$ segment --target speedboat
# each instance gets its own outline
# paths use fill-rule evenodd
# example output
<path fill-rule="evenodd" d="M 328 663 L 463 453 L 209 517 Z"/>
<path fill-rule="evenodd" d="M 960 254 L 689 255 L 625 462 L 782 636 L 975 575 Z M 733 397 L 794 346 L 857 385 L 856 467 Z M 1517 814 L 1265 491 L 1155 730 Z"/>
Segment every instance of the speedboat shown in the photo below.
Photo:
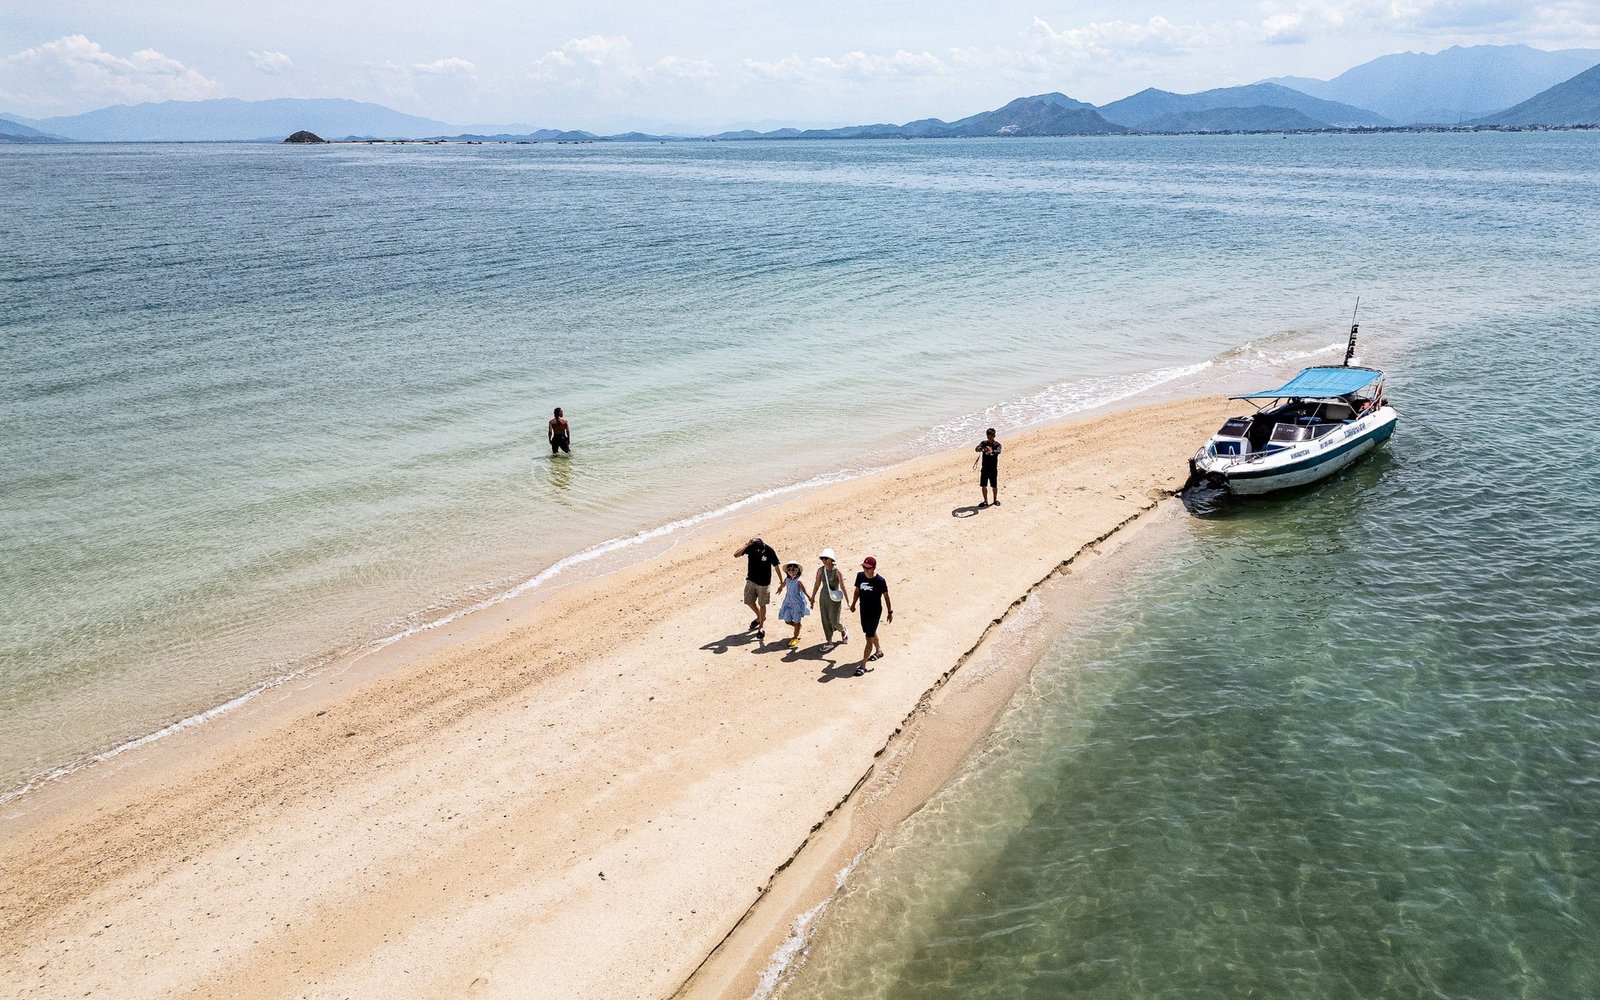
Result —
<path fill-rule="evenodd" d="M 1252 415 L 1231 417 L 1190 460 L 1190 476 L 1185 488 L 1201 482 L 1241 495 L 1261 494 L 1319 481 L 1352 464 L 1390 438 L 1398 417 L 1384 394 L 1384 371 L 1349 364 L 1355 340 L 1352 326 L 1351 348 L 1343 365 L 1306 368 L 1283 386 L 1230 398 L 1257 403 L 1261 407 Z"/>

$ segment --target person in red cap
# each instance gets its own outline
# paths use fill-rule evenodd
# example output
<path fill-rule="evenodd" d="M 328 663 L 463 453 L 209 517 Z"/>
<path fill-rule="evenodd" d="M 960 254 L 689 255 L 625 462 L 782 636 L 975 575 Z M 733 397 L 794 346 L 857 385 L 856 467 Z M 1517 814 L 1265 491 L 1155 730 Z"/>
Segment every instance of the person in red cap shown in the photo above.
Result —
<path fill-rule="evenodd" d="M 855 676 L 863 676 L 866 663 L 879 659 L 883 656 L 877 633 L 881 616 L 887 611 L 887 620 L 892 623 L 893 613 L 886 579 L 877 573 L 877 560 L 869 555 L 863 560 L 862 569 L 856 576 L 849 610 L 854 611 L 859 603 L 861 611 L 861 621 L 865 644 L 862 660 L 854 672 Z"/>

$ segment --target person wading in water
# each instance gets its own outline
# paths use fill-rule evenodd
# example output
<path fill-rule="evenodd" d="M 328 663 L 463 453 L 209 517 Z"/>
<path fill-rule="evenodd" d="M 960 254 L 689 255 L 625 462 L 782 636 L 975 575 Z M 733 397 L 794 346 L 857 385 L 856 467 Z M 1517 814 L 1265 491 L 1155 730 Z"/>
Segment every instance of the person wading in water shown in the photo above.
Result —
<path fill-rule="evenodd" d="M 562 452 L 570 454 L 570 425 L 564 416 L 562 407 L 555 407 L 553 416 L 548 423 L 548 434 L 552 455 Z"/>

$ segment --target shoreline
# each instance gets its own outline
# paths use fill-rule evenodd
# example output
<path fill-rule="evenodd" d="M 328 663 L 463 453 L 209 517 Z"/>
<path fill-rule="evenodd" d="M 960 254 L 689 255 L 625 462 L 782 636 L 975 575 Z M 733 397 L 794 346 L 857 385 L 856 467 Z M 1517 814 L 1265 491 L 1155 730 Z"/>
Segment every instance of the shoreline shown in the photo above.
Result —
<path fill-rule="evenodd" d="M 779 994 L 802 965 L 812 935 L 852 875 L 883 838 L 928 803 L 986 743 L 1004 712 L 1072 617 L 1109 600 L 1129 559 L 1138 559 L 1184 523 L 1185 514 L 1177 497 L 1166 497 L 1133 514 L 1062 561 L 1013 602 L 901 720 L 850 792 L 821 818 L 787 861 L 773 873 L 766 890 L 671 996 L 676 1000 L 740 996 L 760 1000 Z"/>
<path fill-rule="evenodd" d="M 518 996 L 519 973 L 535 970 L 548 995 L 659 996 L 675 991 L 750 909 L 821 817 L 849 793 L 900 724 L 1000 618 L 1059 563 L 1165 495 L 1182 480 L 1182 459 L 1228 405 L 1207 397 L 1082 418 L 1010 438 L 1007 505 L 975 521 L 964 453 L 942 453 L 800 495 L 719 524 L 633 567 L 557 589 L 524 614 L 468 621 L 478 635 L 432 634 L 409 666 L 310 680 L 272 711 L 238 712 L 239 725 L 197 727 L 137 754 L 139 766 L 95 768 L 58 807 L 9 822 L 6 867 L 22 876 L 0 915 L 0 947 L 40 990 L 140 995 L 296 995 L 310 989 L 379 996 L 400 962 L 420 993 Z M 787 554 L 833 543 L 850 562 L 876 550 L 904 614 L 886 637 L 888 657 L 863 679 L 846 676 L 855 650 L 752 648 L 742 625 L 732 547 L 756 530 Z"/>
<path fill-rule="evenodd" d="M 374 670 L 392 669 L 430 651 L 429 636 L 440 635 L 452 642 L 481 633 L 484 614 L 501 607 L 521 615 L 558 589 L 634 567 L 729 520 L 830 486 L 880 474 L 942 452 L 953 437 L 964 437 L 985 422 L 997 422 L 1007 437 L 1144 405 L 1184 398 L 1240 382 L 1245 373 L 1274 369 L 1341 348 L 1341 344 L 1269 354 L 1251 342 L 1200 362 L 1057 383 L 974 412 L 951 417 L 902 442 L 897 452 L 880 463 L 840 473 L 823 473 L 599 541 L 558 558 L 534 574 L 483 597 L 444 607 L 441 614 L 342 649 L 331 649 L 280 674 L 257 680 L 227 699 L 34 776 L 15 787 L 0 791 L 0 820 L 49 806 L 36 801 L 81 773 L 111 764 L 126 754 L 156 746 L 171 737 L 203 727 L 226 725 L 241 712 L 260 708 L 257 702 L 285 696 L 298 686 L 354 671 L 364 676 Z M 1087 382 L 1100 392 L 1088 403 L 1069 402 L 1063 412 L 1014 420 L 1009 411 L 1026 410 L 1066 388 L 1078 390 Z"/>
<path fill-rule="evenodd" d="M 32 797 L 78 774 L 197 727 L 223 720 L 278 690 L 349 671 L 401 644 L 419 644 L 433 634 L 449 636 L 449 642 L 461 639 L 455 627 L 471 628 L 484 613 L 510 603 L 518 613 L 525 613 L 541 598 L 562 587 L 618 572 L 645 562 L 659 553 L 640 551 L 635 559 L 613 566 L 600 566 L 558 581 L 566 572 L 616 553 L 660 539 L 670 539 L 673 546 L 697 530 L 780 501 L 789 496 L 888 471 L 894 464 L 855 470 L 840 476 L 824 475 L 754 494 L 721 506 L 627 534 L 609 538 L 562 557 L 525 580 L 429 619 L 349 648 L 329 652 L 295 669 L 257 682 L 227 700 L 174 721 L 158 729 L 37 776 L 15 788 L 0 792 L 0 811 L 14 803 L 25 804 Z"/>

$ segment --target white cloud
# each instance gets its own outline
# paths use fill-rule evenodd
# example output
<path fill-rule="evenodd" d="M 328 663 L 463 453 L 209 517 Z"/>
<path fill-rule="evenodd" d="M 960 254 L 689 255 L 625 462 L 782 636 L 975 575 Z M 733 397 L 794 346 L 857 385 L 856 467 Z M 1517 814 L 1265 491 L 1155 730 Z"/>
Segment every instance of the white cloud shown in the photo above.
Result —
<path fill-rule="evenodd" d="M 568 40 L 560 48 L 548 52 L 535 63 L 535 71 L 554 76 L 572 68 L 585 68 L 602 70 L 608 67 L 617 68 L 633 65 L 632 43 L 627 37 L 593 35 L 582 38 Z"/>
<path fill-rule="evenodd" d="M 974 47 L 952 48 L 942 55 L 901 49 L 887 55 L 853 51 L 837 57 L 795 55 L 772 61 L 744 59 L 743 68 L 758 78 L 779 81 L 886 81 L 925 78 L 961 78 L 978 85 L 996 76 L 1046 78 L 1092 66 L 1096 68 L 1186 54 L 1212 44 L 1221 32 L 1217 26 L 1179 25 L 1157 16 L 1144 22 L 1104 21 L 1059 30 L 1036 16 L 1015 45 L 988 48 Z"/>
<path fill-rule="evenodd" d="M 1341 7 L 1317 0 L 1302 0 L 1294 4 L 1267 3 L 1265 7 L 1266 17 L 1260 22 L 1260 38 L 1266 44 L 1298 44 L 1308 42 L 1314 37 L 1343 29 L 1347 19 L 1347 11 Z"/>
<path fill-rule="evenodd" d="M 432 114 L 432 108 L 444 101 L 468 106 L 484 94 L 496 92 L 494 81 L 479 80 L 476 64 L 461 57 L 444 57 L 430 62 L 369 62 L 362 64 L 369 75 L 364 97 L 414 113 Z"/>
<path fill-rule="evenodd" d="M 276 51 L 258 51 L 250 50 L 249 56 L 254 67 L 261 72 L 274 75 L 284 72 L 293 67 L 293 61 L 287 54 Z"/>
<path fill-rule="evenodd" d="M 447 57 L 427 63 L 405 63 L 387 62 L 367 65 L 397 77 L 406 78 L 426 78 L 456 76 L 471 77 L 476 74 L 476 67 L 474 63 L 458 57 Z"/>
<path fill-rule="evenodd" d="M 1505 25 L 1510 22 L 1525 21 L 1536 11 L 1530 5 L 1509 0 L 1395 0 L 1390 5 L 1389 12 L 1392 19 L 1398 26 L 1428 29 L 1475 29 Z"/>
<path fill-rule="evenodd" d="M 1591 46 L 1600 36 L 1600 4 L 1590 0 L 1559 0 L 1539 6 L 1539 18 L 1529 29 L 1529 41 L 1533 44 L 1542 44 L 1548 47 Z"/>
<path fill-rule="evenodd" d="M 717 72 L 713 64 L 706 60 L 684 59 L 674 56 L 667 56 L 646 67 L 643 72 L 646 77 L 655 76 L 687 80 L 706 80 L 716 76 Z"/>
<path fill-rule="evenodd" d="M 538 81 L 593 93 L 615 96 L 651 82 L 706 81 L 718 76 L 715 65 L 704 60 L 668 56 L 649 62 L 640 60 L 630 39 L 625 36 L 592 35 L 567 41 L 558 48 L 547 52 L 532 63 L 532 75 Z"/>
<path fill-rule="evenodd" d="M 223 96 L 221 84 L 154 49 L 143 49 L 125 57 L 114 54 L 79 33 L 0 58 L 0 101 L 36 115 L 70 114 L 107 105 L 176 100 L 196 100 Z"/>
<path fill-rule="evenodd" d="M 476 68 L 472 62 L 458 57 L 441 58 L 433 62 L 424 64 L 420 63 L 410 64 L 408 68 L 410 72 L 427 76 L 459 75 L 470 76 L 475 74 Z"/>
<path fill-rule="evenodd" d="M 1401 39 L 1422 40 L 1424 49 L 1437 50 L 1450 44 L 1509 43 L 1519 42 L 1557 48 L 1583 43 L 1600 35 L 1600 5 L 1592 0 L 1552 0 L 1531 3 L 1520 0 L 1265 0 L 1257 38 L 1267 44 L 1302 43 L 1338 35 L 1355 36 L 1387 33 L 1395 38 L 1395 49 L 1403 45 Z"/>
<path fill-rule="evenodd" d="M 1090 23 L 1080 27 L 1057 30 L 1041 18 L 1035 17 L 1028 33 L 1040 51 L 1050 56 L 1115 61 L 1134 56 L 1174 56 L 1190 53 L 1213 43 L 1218 32 L 1215 27 L 1175 24 L 1160 16 L 1155 16 L 1142 23 L 1117 20 Z"/>
<path fill-rule="evenodd" d="M 939 53 L 899 50 L 883 55 L 854 50 L 839 56 L 791 56 L 775 60 L 744 59 L 742 66 L 753 79 L 778 83 L 802 83 L 852 89 L 865 96 L 894 86 L 903 101 L 914 99 L 920 103 L 984 93 L 997 97 L 1006 90 L 1061 89 L 1076 94 L 1081 86 L 1098 81 L 1111 90 L 1117 85 L 1104 83 L 1110 77 L 1145 74 L 1153 67 L 1182 62 L 1183 58 L 1256 33 L 1247 23 L 1182 24 L 1158 16 L 1139 22 L 1108 20 L 1060 29 L 1038 17 L 1008 45 L 954 47 Z"/>
<path fill-rule="evenodd" d="M 951 71 L 951 66 L 937 56 L 927 52 L 914 53 L 901 49 L 890 55 L 870 55 L 861 51 L 853 51 L 837 58 L 823 56 L 807 58 L 792 56 L 776 61 L 744 60 L 744 68 L 758 77 L 777 80 L 805 80 L 844 79 L 865 80 L 945 74 Z"/>

